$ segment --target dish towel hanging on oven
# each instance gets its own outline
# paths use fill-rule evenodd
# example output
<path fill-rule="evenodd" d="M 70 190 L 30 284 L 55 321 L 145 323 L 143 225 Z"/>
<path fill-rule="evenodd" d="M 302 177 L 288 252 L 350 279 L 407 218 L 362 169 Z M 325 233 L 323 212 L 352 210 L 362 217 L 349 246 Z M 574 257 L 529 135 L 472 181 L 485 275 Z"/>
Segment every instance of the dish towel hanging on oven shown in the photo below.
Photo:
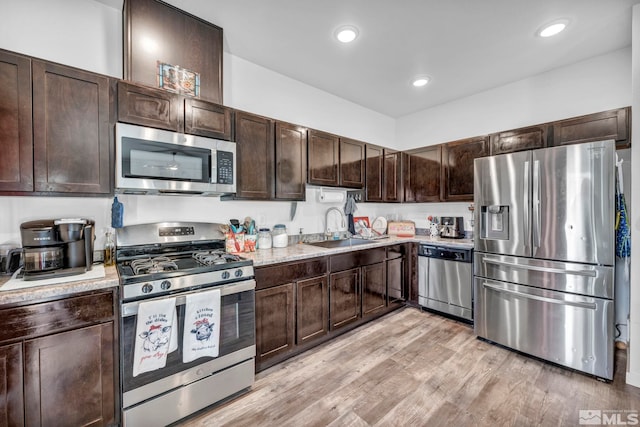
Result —
<path fill-rule="evenodd" d="M 142 373 L 151 371 L 162 368 L 166 365 L 166 361 L 171 339 L 173 320 L 175 313 L 175 297 L 153 301 L 141 302 L 138 307 L 133 367 L 133 375 L 134 377 Z"/>
<path fill-rule="evenodd" d="M 219 289 L 215 289 L 209 291 L 194 293 L 186 296 L 186 303 L 184 324 L 183 347 L 183 363 L 187 363 L 204 356 L 217 357 L 219 353 L 220 317 L 221 294 Z"/>

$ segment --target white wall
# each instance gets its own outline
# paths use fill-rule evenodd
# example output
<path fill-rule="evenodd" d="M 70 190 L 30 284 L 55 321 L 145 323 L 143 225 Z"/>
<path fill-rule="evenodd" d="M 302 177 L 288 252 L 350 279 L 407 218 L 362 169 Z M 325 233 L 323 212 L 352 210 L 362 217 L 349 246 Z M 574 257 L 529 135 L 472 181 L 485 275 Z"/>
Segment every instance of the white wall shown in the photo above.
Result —
<path fill-rule="evenodd" d="M 400 150 L 435 144 L 572 117 L 631 105 L 631 47 L 614 52 L 541 74 L 455 101 L 397 119 L 396 145 Z"/>
<path fill-rule="evenodd" d="M 632 240 L 631 261 L 630 300 L 629 343 L 629 349 L 627 373 L 627 383 L 640 387 L 640 252 L 634 244 L 634 236 L 640 234 L 640 197 L 633 197 L 631 204 L 629 225 L 631 229 Z M 640 112 L 640 5 L 633 6 L 632 42 L 632 111 Z M 637 165 L 640 165 L 640 118 L 637 113 L 632 116 L 632 133 L 631 163 L 636 166 L 631 170 L 631 185 L 634 190 L 640 188 L 640 170 Z"/>

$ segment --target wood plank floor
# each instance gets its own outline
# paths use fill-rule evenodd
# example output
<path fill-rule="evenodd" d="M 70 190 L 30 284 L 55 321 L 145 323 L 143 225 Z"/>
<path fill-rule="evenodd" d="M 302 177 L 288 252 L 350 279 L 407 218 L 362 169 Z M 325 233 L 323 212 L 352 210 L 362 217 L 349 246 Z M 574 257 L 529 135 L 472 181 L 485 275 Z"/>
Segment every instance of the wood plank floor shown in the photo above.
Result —
<path fill-rule="evenodd" d="M 579 410 L 620 411 L 623 421 L 630 414 L 640 410 L 640 389 L 625 384 L 626 357 L 624 351 L 617 351 L 616 372 L 613 383 L 603 383 L 591 377 L 536 360 L 477 339 L 469 325 L 413 308 L 404 308 L 258 374 L 251 392 L 212 410 L 189 419 L 183 425 L 195 427 L 230 426 L 489 426 L 579 425 Z"/>

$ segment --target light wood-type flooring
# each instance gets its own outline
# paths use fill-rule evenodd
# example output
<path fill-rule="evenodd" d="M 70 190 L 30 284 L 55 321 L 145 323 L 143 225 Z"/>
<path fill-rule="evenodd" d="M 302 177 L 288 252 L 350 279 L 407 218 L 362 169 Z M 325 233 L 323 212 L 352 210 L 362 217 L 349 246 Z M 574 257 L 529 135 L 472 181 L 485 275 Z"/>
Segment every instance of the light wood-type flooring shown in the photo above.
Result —
<path fill-rule="evenodd" d="M 392 313 L 258 374 L 250 392 L 217 408 L 192 418 L 182 424 L 193 427 L 230 426 L 305 426 L 532 426 L 579 425 L 579 410 L 601 410 L 609 420 L 631 421 L 640 411 L 640 389 L 625 384 L 626 356 L 623 350 L 617 352 L 615 379 L 612 383 L 604 383 L 592 377 L 543 362 L 477 339 L 471 326 L 438 315 L 407 307 Z"/>

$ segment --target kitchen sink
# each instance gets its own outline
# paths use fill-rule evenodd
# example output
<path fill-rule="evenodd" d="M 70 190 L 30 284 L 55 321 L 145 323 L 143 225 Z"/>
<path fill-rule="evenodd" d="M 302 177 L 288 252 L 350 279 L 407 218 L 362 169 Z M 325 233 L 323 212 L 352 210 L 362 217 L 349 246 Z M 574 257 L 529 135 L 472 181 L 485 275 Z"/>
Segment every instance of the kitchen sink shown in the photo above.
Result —
<path fill-rule="evenodd" d="M 350 239 L 334 240 L 329 240 L 314 242 L 309 242 L 305 244 L 321 247 L 330 248 L 347 247 L 373 243 L 375 240 L 348 238 Z"/>

